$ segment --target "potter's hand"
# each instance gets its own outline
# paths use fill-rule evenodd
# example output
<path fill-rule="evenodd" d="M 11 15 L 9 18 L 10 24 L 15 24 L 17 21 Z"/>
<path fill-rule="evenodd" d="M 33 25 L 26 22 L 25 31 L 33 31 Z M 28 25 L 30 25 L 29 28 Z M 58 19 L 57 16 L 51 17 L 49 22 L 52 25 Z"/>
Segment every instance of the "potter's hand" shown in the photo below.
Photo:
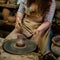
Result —
<path fill-rule="evenodd" d="M 40 31 L 36 29 L 34 30 L 33 31 L 33 38 L 37 37 L 37 36 L 40 32 Z"/>
<path fill-rule="evenodd" d="M 17 28 L 17 27 L 21 26 L 21 20 L 18 18 L 17 18 L 15 27 Z"/>
<path fill-rule="evenodd" d="M 17 18 L 15 26 L 15 30 L 16 29 L 20 30 L 22 25 L 21 20 L 18 18 Z"/>
<path fill-rule="evenodd" d="M 33 31 L 33 35 L 31 39 L 31 41 L 35 43 L 36 44 L 38 44 L 38 40 L 40 32 L 36 29 L 36 30 Z"/>
<path fill-rule="evenodd" d="M 18 12 L 16 16 L 16 21 L 15 28 L 17 28 L 17 29 L 21 27 L 22 25 L 22 23 L 21 22 L 23 17 L 21 13 Z"/>

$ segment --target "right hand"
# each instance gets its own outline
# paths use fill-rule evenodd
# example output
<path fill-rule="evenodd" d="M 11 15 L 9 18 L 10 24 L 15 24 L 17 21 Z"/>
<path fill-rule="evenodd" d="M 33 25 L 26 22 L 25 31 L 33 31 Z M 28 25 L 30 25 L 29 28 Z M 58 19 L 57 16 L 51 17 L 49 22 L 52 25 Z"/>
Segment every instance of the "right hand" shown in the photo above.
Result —
<path fill-rule="evenodd" d="M 15 28 L 17 28 L 17 29 L 21 27 L 22 25 L 21 21 L 23 17 L 23 15 L 22 14 L 18 12 L 16 16 L 16 21 Z"/>

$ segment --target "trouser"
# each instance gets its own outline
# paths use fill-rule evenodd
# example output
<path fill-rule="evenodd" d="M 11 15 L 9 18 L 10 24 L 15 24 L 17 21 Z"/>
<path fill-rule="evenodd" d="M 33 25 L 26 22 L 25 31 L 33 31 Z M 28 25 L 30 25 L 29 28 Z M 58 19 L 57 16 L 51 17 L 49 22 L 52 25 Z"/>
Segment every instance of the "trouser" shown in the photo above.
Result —
<path fill-rule="evenodd" d="M 50 29 L 50 35 L 46 46 L 46 50 L 49 51 L 51 50 L 51 46 L 53 34 L 52 29 Z"/>

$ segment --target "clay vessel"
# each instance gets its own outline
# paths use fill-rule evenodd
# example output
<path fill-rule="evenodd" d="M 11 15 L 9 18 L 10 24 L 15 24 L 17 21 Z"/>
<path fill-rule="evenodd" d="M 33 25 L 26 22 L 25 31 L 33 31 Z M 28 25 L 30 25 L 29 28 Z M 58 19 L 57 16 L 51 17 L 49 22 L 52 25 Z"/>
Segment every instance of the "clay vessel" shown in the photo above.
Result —
<path fill-rule="evenodd" d="M 8 22 L 11 23 L 15 23 L 16 19 L 16 17 L 14 16 L 9 16 L 8 18 Z"/>
<path fill-rule="evenodd" d="M 60 35 L 56 36 L 55 35 L 52 39 L 52 43 L 51 48 L 52 52 L 58 56 L 60 56 Z"/>
<path fill-rule="evenodd" d="M 5 8 L 4 8 L 2 12 L 3 19 L 6 20 L 7 20 L 7 19 L 10 14 L 10 10 Z"/>

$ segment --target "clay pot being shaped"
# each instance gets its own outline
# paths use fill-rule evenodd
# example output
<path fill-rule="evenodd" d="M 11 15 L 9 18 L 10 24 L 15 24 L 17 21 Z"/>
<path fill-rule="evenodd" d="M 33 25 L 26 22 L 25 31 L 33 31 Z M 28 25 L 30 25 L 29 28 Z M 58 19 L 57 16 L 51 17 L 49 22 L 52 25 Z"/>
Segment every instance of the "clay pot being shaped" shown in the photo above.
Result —
<path fill-rule="evenodd" d="M 25 40 L 24 42 L 25 37 L 24 36 L 20 34 L 20 35 L 17 36 L 16 45 L 16 46 L 20 47 L 24 47 L 25 45 Z"/>
<path fill-rule="evenodd" d="M 4 8 L 2 12 L 3 19 L 6 20 L 7 20 L 7 19 L 10 14 L 10 10 L 5 8 Z"/>
<path fill-rule="evenodd" d="M 20 47 L 24 47 L 25 45 L 24 41 L 21 39 L 19 39 L 16 43 L 17 46 Z"/>
<path fill-rule="evenodd" d="M 60 56 L 60 35 L 59 35 L 57 36 L 56 36 L 52 38 L 52 42 L 51 49 L 53 53 L 59 56 Z"/>

